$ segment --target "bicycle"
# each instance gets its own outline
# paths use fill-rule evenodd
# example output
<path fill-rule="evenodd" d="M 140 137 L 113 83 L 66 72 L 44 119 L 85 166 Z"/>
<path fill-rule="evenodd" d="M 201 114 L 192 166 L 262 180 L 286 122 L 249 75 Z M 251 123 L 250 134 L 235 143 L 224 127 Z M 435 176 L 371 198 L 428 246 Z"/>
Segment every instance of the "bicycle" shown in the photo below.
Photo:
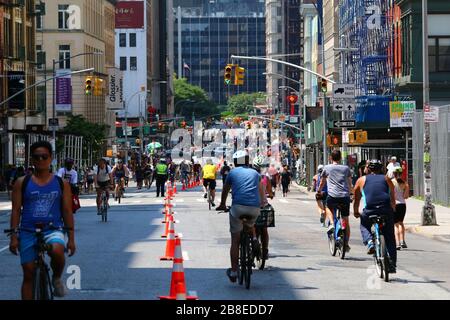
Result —
<path fill-rule="evenodd" d="M 207 191 L 207 198 L 209 209 L 210 210 L 211 210 L 212 204 L 212 200 L 210 187 L 208 184 Z"/>
<path fill-rule="evenodd" d="M 101 201 L 100 210 L 102 218 L 102 222 L 107 222 L 108 201 L 108 200 L 105 189 L 104 191 L 103 189 L 101 196 Z"/>
<path fill-rule="evenodd" d="M 35 247 L 37 254 L 37 258 L 35 261 L 35 268 L 33 276 L 33 300 L 54 300 L 54 290 L 50 275 L 50 269 L 45 260 L 45 253 L 50 253 L 52 249 L 52 246 L 45 243 L 44 236 L 44 232 L 51 230 L 68 231 L 72 230 L 71 228 L 61 227 L 55 227 L 49 224 L 48 228 L 44 229 L 44 224 L 36 224 L 34 229 L 18 228 L 17 230 L 11 229 L 4 230 L 4 233 L 10 236 L 14 233 L 19 231 L 24 232 L 32 233 L 36 236 L 37 240 Z"/>
<path fill-rule="evenodd" d="M 124 184 L 124 178 L 121 178 L 119 184 L 118 191 L 116 195 L 116 199 L 120 205 L 121 202 L 121 198 L 123 197 L 125 189 Z"/>
<path fill-rule="evenodd" d="M 373 215 L 368 217 L 372 224 L 371 231 L 372 235 L 372 239 L 375 249 L 373 254 L 374 262 L 376 269 L 377 273 L 385 282 L 389 282 L 389 276 L 390 262 L 385 240 L 383 233 L 383 229 L 387 216 L 385 215 L 377 216 L 379 215 Z"/>
<path fill-rule="evenodd" d="M 264 228 L 271 227 L 275 227 L 274 211 L 272 206 L 269 205 L 261 209 L 261 212 L 257 219 L 255 223 L 255 227 L 257 239 L 258 240 L 259 250 L 255 251 L 259 254 L 255 254 L 256 263 L 256 267 L 260 270 L 264 270 L 266 260 L 263 251 L 263 242 Z"/>
<path fill-rule="evenodd" d="M 328 239 L 329 249 L 332 256 L 335 256 L 338 251 L 340 259 L 345 259 L 345 248 L 347 244 L 346 231 L 347 226 L 345 220 L 341 219 L 341 210 L 338 205 L 335 210 L 334 215 L 333 213 L 334 219 L 334 232 L 328 235 Z M 328 226 L 332 223 L 328 222 Z"/>

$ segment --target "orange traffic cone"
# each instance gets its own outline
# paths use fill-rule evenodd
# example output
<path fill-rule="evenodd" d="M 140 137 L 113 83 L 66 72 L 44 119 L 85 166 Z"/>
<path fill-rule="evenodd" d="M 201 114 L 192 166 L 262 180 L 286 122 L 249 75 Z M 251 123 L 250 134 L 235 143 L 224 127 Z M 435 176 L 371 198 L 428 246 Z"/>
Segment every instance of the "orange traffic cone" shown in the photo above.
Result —
<path fill-rule="evenodd" d="M 176 222 L 173 217 L 173 215 L 169 213 L 165 217 L 165 221 L 162 221 L 162 223 L 166 223 L 165 232 L 162 236 L 161 234 L 161 238 L 167 238 L 168 235 L 170 230 L 170 223 L 175 224 Z M 178 236 L 179 235 L 175 235 L 176 239 Z M 173 230 L 173 225 L 172 228 Z"/>
<path fill-rule="evenodd" d="M 175 183 L 174 190 L 174 194 L 177 194 L 177 190 L 176 185 Z"/>
<path fill-rule="evenodd" d="M 183 183 L 182 186 L 182 191 L 185 191 L 186 189 L 185 183 Z"/>
<path fill-rule="evenodd" d="M 170 296 L 160 296 L 159 298 L 162 300 L 198 300 L 198 296 L 187 296 L 186 290 L 186 286 L 184 273 L 182 252 L 181 247 L 181 241 L 178 237 L 175 242 L 175 254 L 171 281 Z"/>
<path fill-rule="evenodd" d="M 165 256 L 160 258 L 160 260 L 173 260 L 174 258 L 175 244 L 175 239 L 176 239 L 173 221 L 173 216 L 169 218 L 167 239 Z"/>

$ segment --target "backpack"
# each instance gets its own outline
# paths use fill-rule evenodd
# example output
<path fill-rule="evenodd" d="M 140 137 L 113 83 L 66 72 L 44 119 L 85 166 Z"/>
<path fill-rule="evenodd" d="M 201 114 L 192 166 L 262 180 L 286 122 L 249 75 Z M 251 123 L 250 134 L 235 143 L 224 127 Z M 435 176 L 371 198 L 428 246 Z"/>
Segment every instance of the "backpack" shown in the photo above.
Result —
<path fill-rule="evenodd" d="M 109 167 L 107 164 L 105 168 L 106 168 L 106 173 L 109 174 L 110 173 L 109 168 Z M 101 167 L 97 166 L 97 176 L 100 172 L 100 168 Z"/>

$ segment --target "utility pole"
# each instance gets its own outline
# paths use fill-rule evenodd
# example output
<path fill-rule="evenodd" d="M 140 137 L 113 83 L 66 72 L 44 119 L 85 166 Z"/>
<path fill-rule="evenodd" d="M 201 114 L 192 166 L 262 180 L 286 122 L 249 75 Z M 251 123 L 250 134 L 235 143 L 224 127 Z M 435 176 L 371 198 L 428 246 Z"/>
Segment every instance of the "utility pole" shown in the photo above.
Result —
<path fill-rule="evenodd" d="M 423 101 L 424 133 L 424 191 L 425 197 L 424 206 L 422 210 L 422 225 L 437 225 L 435 208 L 432 202 L 432 195 L 431 158 L 430 154 L 431 148 L 431 140 L 430 123 L 425 121 L 425 108 L 428 108 L 430 104 L 429 85 L 429 72 L 428 39 L 428 9 L 427 0 L 422 0 L 422 12 L 423 34 Z"/>

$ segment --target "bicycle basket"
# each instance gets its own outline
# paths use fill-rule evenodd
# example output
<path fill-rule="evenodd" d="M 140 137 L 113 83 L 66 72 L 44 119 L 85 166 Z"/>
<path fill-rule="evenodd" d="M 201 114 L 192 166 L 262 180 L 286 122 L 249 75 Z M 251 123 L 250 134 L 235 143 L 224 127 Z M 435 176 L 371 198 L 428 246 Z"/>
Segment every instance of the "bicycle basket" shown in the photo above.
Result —
<path fill-rule="evenodd" d="M 260 210 L 262 211 L 260 213 L 255 223 L 256 227 L 275 227 L 275 219 L 274 210 L 272 206 L 268 206 Z"/>

